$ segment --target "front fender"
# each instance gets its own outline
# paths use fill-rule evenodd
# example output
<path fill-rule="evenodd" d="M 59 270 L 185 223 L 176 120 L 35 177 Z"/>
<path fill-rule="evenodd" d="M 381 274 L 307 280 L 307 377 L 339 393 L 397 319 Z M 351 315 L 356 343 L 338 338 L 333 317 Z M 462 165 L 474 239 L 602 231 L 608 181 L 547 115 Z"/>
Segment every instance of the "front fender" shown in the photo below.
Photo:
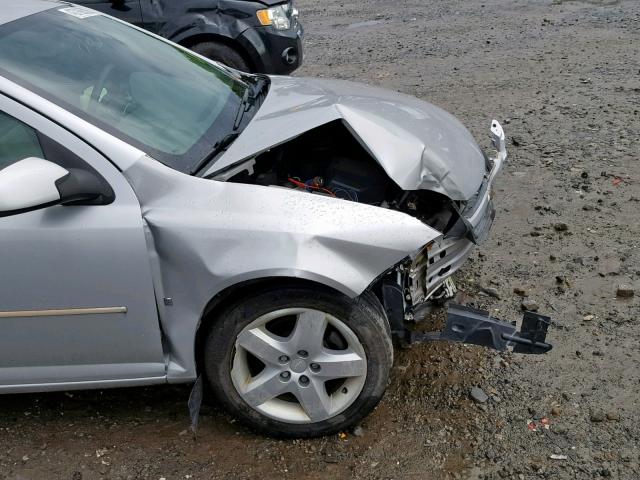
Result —
<path fill-rule="evenodd" d="M 209 0 L 193 0 L 186 7 L 183 2 L 163 1 L 157 3 L 150 17 L 167 20 L 159 28 L 158 34 L 177 43 L 182 43 L 190 37 L 202 35 L 213 35 L 225 37 L 234 40 L 243 32 L 248 29 L 256 26 L 255 5 L 250 2 L 238 1 L 227 1 L 213 2 Z"/>
<path fill-rule="evenodd" d="M 225 25 L 221 25 L 220 22 L 213 21 L 208 16 L 200 14 L 193 14 L 180 19 L 176 21 L 171 21 L 165 24 L 158 33 L 160 35 L 178 44 L 183 44 L 190 38 L 202 35 L 209 35 L 225 37 L 233 40 L 235 37 L 231 31 Z"/>
<path fill-rule="evenodd" d="M 211 298 L 231 285 L 252 279 L 284 276 L 311 280 L 338 290 L 351 297 L 359 295 L 381 274 L 441 234 L 409 215 L 386 209 L 288 189 L 222 182 L 193 177 L 175 171 L 145 156 L 124 173 L 135 190 L 141 205 L 142 215 L 148 229 L 149 247 L 155 260 L 154 279 L 162 325 L 169 343 L 176 374 L 182 378 L 195 375 L 193 341 L 201 315 Z"/>

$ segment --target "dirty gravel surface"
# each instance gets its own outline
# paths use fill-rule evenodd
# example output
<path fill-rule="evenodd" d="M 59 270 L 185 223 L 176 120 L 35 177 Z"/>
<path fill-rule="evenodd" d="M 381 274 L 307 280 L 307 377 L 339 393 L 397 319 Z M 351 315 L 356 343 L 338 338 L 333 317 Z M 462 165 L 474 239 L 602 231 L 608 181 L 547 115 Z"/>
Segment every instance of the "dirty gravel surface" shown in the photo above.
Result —
<path fill-rule="evenodd" d="M 339 437 L 287 442 L 255 436 L 212 407 L 204 408 L 197 440 L 189 434 L 186 408 L 189 386 L 11 396 L 0 397 L 0 479 L 158 479 L 217 478 L 400 479 L 409 478 L 640 479 L 639 291 L 632 297 L 617 297 L 618 284 L 640 287 L 640 193 L 638 163 L 640 119 L 640 2 L 632 1 L 489 0 L 485 1 L 298 1 L 307 32 L 306 64 L 297 74 L 363 81 L 422 97 L 456 114 L 488 148 L 488 127 L 492 116 L 502 121 L 509 138 L 510 159 L 497 187 L 498 213 L 490 241 L 477 250 L 457 276 L 461 300 L 508 320 L 520 319 L 522 301 L 555 319 L 548 338 L 556 345 L 552 353 L 537 357 L 495 353 L 471 346 L 430 344 L 398 352 L 388 393 L 378 409 L 355 431 Z M 480 387 L 479 401 L 470 397 L 472 387 Z"/>

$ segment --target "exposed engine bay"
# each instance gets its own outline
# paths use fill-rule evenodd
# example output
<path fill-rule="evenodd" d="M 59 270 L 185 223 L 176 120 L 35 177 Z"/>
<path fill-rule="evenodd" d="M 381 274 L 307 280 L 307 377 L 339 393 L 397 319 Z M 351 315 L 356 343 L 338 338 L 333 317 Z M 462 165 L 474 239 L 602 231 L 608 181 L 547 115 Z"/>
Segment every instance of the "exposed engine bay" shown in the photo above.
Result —
<path fill-rule="evenodd" d="M 297 190 L 314 195 L 328 196 L 398 211 L 408 214 L 442 234 L 440 238 L 425 244 L 421 250 L 403 260 L 372 283 L 368 288 L 381 300 L 395 336 L 411 343 L 413 336 L 406 324 L 420 319 L 429 309 L 429 300 L 453 298 L 455 287 L 450 277 L 463 264 L 475 245 L 485 239 L 495 214 L 489 190 L 490 178 L 500 169 L 485 156 L 485 177 L 477 192 L 467 201 L 454 200 L 443 194 L 429 189 L 403 190 L 389 175 L 343 120 L 336 120 L 318 127 L 260 153 L 249 159 L 231 166 L 215 175 L 215 180 Z M 495 121 L 494 147 L 506 157 L 503 142 L 505 137 Z"/>
<path fill-rule="evenodd" d="M 460 210 L 465 206 L 460 202 L 454 202 L 444 195 L 429 190 L 403 191 L 386 173 L 341 121 L 334 121 L 310 131 L 286 143 L 275 147 L 236 167 L 217 175 L 216 179 L 231 182 L 281 187 L 304 191 L 311 194 L 329 196 L 401 211 L 417 218 L 426 224 L 443 233 L 451 233 L 452 228 L 460 223 Z M 460 234 L 464 235 L 464 225 L 461 225 Z"/>

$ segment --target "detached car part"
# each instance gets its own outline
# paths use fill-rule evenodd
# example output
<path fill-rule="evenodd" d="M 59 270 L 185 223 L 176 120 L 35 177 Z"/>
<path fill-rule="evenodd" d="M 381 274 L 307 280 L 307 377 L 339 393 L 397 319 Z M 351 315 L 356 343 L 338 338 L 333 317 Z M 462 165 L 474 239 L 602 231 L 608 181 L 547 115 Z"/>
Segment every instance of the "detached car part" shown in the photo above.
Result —
<path fill-rule="evenodd" d="M 451 277 L 475 246 L 487 237 L 494 215 L 492 186 L 506 158 L 504 133 L 496 120 L 490 125 L 495 153 L 485 154 L 462 124 L 441 109 L 409 96 L 348 82 L 250 75 L 210 62 L 180 46 L 89 9 L 62 2 L 39 0 L 8 0 L 0 11 L 0 294 L 0 393 L 194 382 L 201 375 L 222 405 L 250 426 L 268 434 L 295 437 L 331 434 L 357 423 L 376 406 L 386 387 L 393 359 L 392 334 L 404 335 L 432 299 L 452 295 Z M 520 335 L 494 320 L 459 311 L 443 337 L 500 347 L 516 343 L 515 350 L 544 350 L 544 318 L 526 319 Z M 282 14 L 264 17 L 284 27 Z M 197 388 L 189 405 L 197 418 Z"/>
<path fill-rule="evenodd" d="M 516 322 L 510 323 L 491 317 L 488 312 L 456 304 L 449 304 L 447 322 L 442 332 L 417 332 L 405 329 L 403 340 L 410 344 L 419 342 L 443 340 L 461 343 L 473 344 L 494 349 L 500 351 L 506 351 L 508 347 L 513 347 L 514 353 L 537 354 L 546 353 L 552 349 L 551 345 L 545 342 L 547 331 L 551 321 L 550 317 L 527 311 L 524 314 L 521 331 L 517 332 Z"/>

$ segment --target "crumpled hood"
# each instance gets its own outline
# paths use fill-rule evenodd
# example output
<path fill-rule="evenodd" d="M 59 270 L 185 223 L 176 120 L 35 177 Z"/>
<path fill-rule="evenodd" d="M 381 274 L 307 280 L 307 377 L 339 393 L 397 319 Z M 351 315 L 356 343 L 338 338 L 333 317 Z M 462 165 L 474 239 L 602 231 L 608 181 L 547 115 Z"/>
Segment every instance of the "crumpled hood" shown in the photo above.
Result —
<path fill-rule="evenodd" d="M 204 175 L 209 175 L 289 140 L 314 128 L 335 120 L 342 120 L 362 144 L 400 187 L 405 190 L 427 189 L 442 193 L 454 200 L 469 200 L 478 189 L 485 173 L 485 161 L 481 150 L 468 130 L 454 117 L 438 107 L 410 96 L 378 88 L 345 81 L 273 76 L 269 93 L 260 109 L 240 136 Z"/>

